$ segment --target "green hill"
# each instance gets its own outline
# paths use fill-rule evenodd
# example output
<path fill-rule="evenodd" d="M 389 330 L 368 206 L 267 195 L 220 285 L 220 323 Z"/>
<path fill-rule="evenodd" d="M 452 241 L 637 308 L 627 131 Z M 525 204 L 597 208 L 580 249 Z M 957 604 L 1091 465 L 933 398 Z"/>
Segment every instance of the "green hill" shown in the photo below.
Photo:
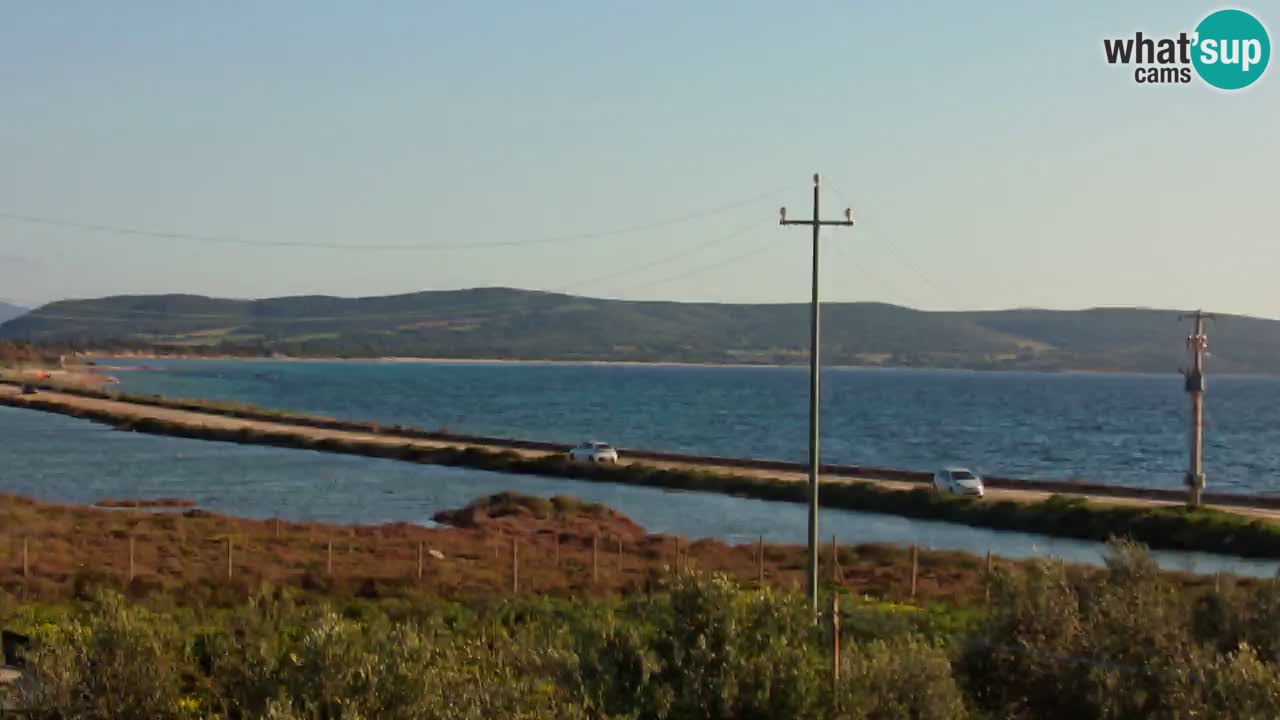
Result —
<path fill-rule="evenodd" d="M 270 354 L 361 357 L 398 356 L 469 358 L 775 363 L 803 363 L 808 355 L 808 307 L 804 304 L 728 304 L 618 301 L 500 288 L 487 288 L 364 298 L 305 296 L 246 301 L 186 295 L 126 296 L 55 302 L 0 325 L 0 338 L 62 343 L 89 349 L 133 347 L 199 354 Z M 926 312 L 880 303 L 832 303 L 823 306 L 824 362 L 842 364 L 997 369 L 1175 371 L 1182 363 L 1187 324 L 1178 322 L 1176 310 L 1100 309 L 1077 311 L 1018 310 L 983 312 Z M 1280 373 L 1280 321 L 1228 315 L 1212 324 L 1212 368 L 1219 372 Z"/>

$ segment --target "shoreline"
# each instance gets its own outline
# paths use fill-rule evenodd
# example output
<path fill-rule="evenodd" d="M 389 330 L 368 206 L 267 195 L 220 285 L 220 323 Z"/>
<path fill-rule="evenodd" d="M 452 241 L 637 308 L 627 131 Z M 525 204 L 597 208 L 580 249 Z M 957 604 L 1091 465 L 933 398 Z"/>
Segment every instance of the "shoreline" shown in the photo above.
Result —
<path fill-rule="evenodd" d="M 68 385 L 93 389 L 100 389 L 120 382 L 118 378 L 80 366 L 74 368 L 40 369 L 33 368 L 17 369 L 0 369 L 0 379 L 11 377 L 16 378 L 18 382 L 34 383 L 53 382 L 63 383 Z"/>
<path fill-rule="evenodd" d="M 78 354 L 80 358 L 138 360 L 220 361 L 314 363 L 417 364 L 450 365 L 572 366 L 658 367 L 747 369 L 762 368 L 808 370 L 807 362 L 788 363 L 702 362 L 651 360 L 584 360 L 512 358 L 388 356 L 364 357 L 270 355 L 262 356 L 100 352 L 87 351 Z M 1164 378 L 1181 376 L 1172 372 L 1076 369 L 981 368 L 834 363 L 822 365 L 822 370 L 867 370 L 893 372 L 936 372 L 1047 375 L 1126 376 Z M 1216 377 L 1275 378 L 1280 376 L 1261 373 L 1218 373 Z"/>

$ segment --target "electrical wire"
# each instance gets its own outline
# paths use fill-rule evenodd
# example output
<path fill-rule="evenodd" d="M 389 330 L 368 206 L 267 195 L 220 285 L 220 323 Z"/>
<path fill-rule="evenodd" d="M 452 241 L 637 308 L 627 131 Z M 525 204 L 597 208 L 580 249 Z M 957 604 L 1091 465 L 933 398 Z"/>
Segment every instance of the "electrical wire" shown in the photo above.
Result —
<path fill-rule="evenodd" d="M 889 258 L 909 274 L 914 276 L 922 285 L 933 288 L 942 298 L 949 295 L 944 286 L 922 271 L 914 264 L 898 253 L 896 245 L 892 241 L 876 245 L 879 247 L 884 248 Z M 840 191 L 838 185 L 830 180 L 827 176 L 823 176 L 823 184 L 828 187 L 839 200 L 846 203 L 846 207 L 851 207 L 846 196 Z M 845 256 L 846 250 L 841 243 L 837 243 L 837 252 Z M 919 304 L 918 308 L 924 306 Z M 861 219 L 858 224 L 862 224 Z"/>
<path fill-rule="evenodd" d="M 663 277 L 650 281 L 622 288 L 614 291 L 620 293 L 626 293 L 663 284 L 703 272 L 724 267 L 761 254 L 778 246 L 777 238 L 769 236 L 766 243 L 751 246 L 749 250 L 727 258 L 695 267 L 679 273 Z"/>
<path fill-rule="evenodd" d="M 84 222 L 4 211 L 0 211 L 0 220 L 105 233 L 121 236 L 186 241 L 253 247 L 347 250 L 364 252 L 377 251 L 431 251 L 466 250 L 544 245 L 627 235 L 705 218 L 758 202 L 766 198 L 775 196 L 781 189 L 771 189 L 748 198 L 677 216 L 615 229 L 550 236 L 530 239 L 465 243 L 432 243 L 356 245 L 348 244 L 299 241 L 274 241 L 181 232 L 168 232 L 124 226 Z"/>
<path fill-rule="evenodd" d="M 452 310 L 446 307 L 383 313 L 363 313 L 294 317 L 273 317 L 249 314 L 184 313 L 136 308 L 125 308 L 116 310 L 82 309 L 79 313 L 31 311 L 29 318 L 83 322 L 133 322 L 145 318 L 216 320 L 239 324 L 323 322 L 407 318 L 420 318 Z M 574 282 L 555 289 L 529 291 L 552 294 L 566 294 L 583 287 L 634 274 L 691 256 L 706 249 L 742 236 L 761 224 L 754 222 L 673 254 L 636 266 Z M 579 239 L 637 232 L 696 219 L 754 203 L 780 190 L 774 190 L 743 200 L 694 213 L 617 230 L 523 241 L 469 245 L 464 247 L 489 247 Z M 124 227 L 67 222 L 37 217 L 0 212 L 0 219 L 7 219 L 150 237 L 261 245 L 240 239 L 175 233 L 163 233 Z M 768 248 L 754 245 L 749 251 L 622 288 L 617 292 L 628 292 L 667 283 L 736 263 L 759 254 Z M 464 246 L 442 245 L 349 246 L 318 243 L 273 243 L 267 246 L 336 247 L 346 249 L 441 249 Z M 471 315 L 514 308 L 512 301 L 504 299 L 486 308 L 463 304 L 455 310 Z"/>
<path fill-rule="evenodd" d="M 712 239 L 681 251 L 638 266 L 627 267 L 617 272 L 589 278 L 583 282 L 577 283 L 550 291 L 560 293 L 572 291 L 588 285 L 593 285 L 620 277 L 629 276 L 665 264 L 688 257 L 708 248 L 736 238 L 760 226 L 760 221 L 755 221 L 729 233 Z"/>
<path fill-rule="evenodd" d="M 249 314 L 201 313 L 185 313 L 133 308 L 124 308 L 116 310 L 85 308 L 78 314 L 41 311 L 37 309 L 30 313 L 30 318 L 87 322 L 129 322 L 148 317 L 171 319 L 213 320 L 245 324 L 315 322 L 415 318 L 450 310 L 446 307 L 381 313 L 352 313 L 333 315 L 293 317 L 274 317 Z M 723 235 L 718 236 L 678 252 L 635 267 L 628 267 L 613 273 L 592 277 L 552 289 L 527 291 L 550 294 L 568 294 L 582 287 L 629 275 L 691 256 L 706 249 L 739 237 L 760 226 L 760 222 L 753 222 Z M 469 314 L 482 313 L 498 309 L 507 310 L 512 308 L 511 300 L 503 300 L 488 306 L 462 305 L 458 310 Z M 652 283 L 665 282 L 736 261 L 741 258 L 732 258 L 654 281 Z"/>
<path fill-rule="evenodd" d="M 333 315 L 292 317 L 274 317 L 249 314 L 184 313 L 142 309 L 126 309 L 99 311 L 95 308 L 86 308 L 79 314 L 45 312 L 38 309 L 29 313 L 29 318 L 86 322 L 133 322 L 141 318 L 211 320 L 244 324 L 321 322 L 413 318 L 450 311 L 449 307 L 441 307 L 383 313 L 355 313 Z M 705 249 L 739 237 L 760 226 L 757 221 L 675 254 L 663 257 L 635 268 L 628 268 L 606 275 L 593 277 L 553 289 L 525 291 L 554 295 L 567 294 L 581 287 L 628 275 L 690 256 Z M 462 300 L 457 310 L 469 314 L 483 313 L 499 309 L 512 310 L 513 302 L 505 299 L 487 306 L 466 305 Z M 737 261 L 746 256 L 739 256 L 656 280 L 652 284 L 668 281 Z"/>
<path fill-rule="evenodd" d="M 285 324 L 342 321 L 416 319 L 453 311 L 472 316 L 498 310 L 510 310 L 519 307 L 511 300 L 503 300 L 486 306 L 460 304 L 457 308 L 442 307 L 384 313 L 355 313 L 323 316 L 275 317 L 245 314 L 184 313 L 139 309 L 123 309 L 105 312 L 90 310 L 79 314 L 33 311 L 24 317 L 34 320 L 60 320 L 76 322 L 103 322 L 118 323 L 139 321 L 139 316 L 170 319 L 214 320 L 243 325 L 270 323 L 281 323 Z M 759 254 L 768 249 L 768 245 L 759 245 L 739 254 L 684 270 L 678 273 L 654 279 L 620 289 L 620 293 L 666 283 L 702 272 L 721 268 Z M 701 249 L 739 237 L 758 227 L 759 223 L 753 223 L 678 254 L 665 257 L 647 265 L 652 266 L 686 257 Z M 524 292 L 561 295 L 589 282 L 582 282 L 551 290 L 529 290 Z M 611 274 L 611 278 L 633 272 L 629 270 Z M 590 282 L 607 278 L 592 278 Z"/>

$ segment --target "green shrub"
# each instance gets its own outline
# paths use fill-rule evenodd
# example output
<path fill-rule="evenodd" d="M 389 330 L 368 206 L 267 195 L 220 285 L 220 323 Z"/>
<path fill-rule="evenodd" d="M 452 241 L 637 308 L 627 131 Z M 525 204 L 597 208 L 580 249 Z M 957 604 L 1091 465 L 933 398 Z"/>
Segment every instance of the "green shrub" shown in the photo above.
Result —
<path fill-rule="evenodd" d="M 171 627 L 145 610 L 128 604 L 119 594 L 100 594 L 86 616 L 36 628 L 33 647 L 24 655 L 31 680 L 18 687 L 17 705 L 34 710 L 30 717 L 94 720 L 143 720 L 179 717 L 179 650 Z"/>
<path fill-rule="evenodd" d="M 1238 717 L 1276 717 L 1280 710 L 1280 674 L 1247 645 L 1236 645 L 1249 624 L 1236 597 L 1218 593 L 1195 602 L 1161 575 L 1146 550 L 1131 543 L 1113 542 L 1104 572 L 1068 575 L 1052 563 L 1039 563 L 1020 575 L 999 575 L 988 620 L 968 641 L 961 665 L 971 697 L 993 716 L 1016 718 L 1170 718 L 1221 717 L 1227 706 L 1224 687 L 1234 682 L 1249 699 L 1248 712 Z"/>
<path fill-rule="evenodd" d="M 442 641 L 417 626 L 378 619 L 360 622 L 323 610 L 263 641 L 258 633 L 223 633 L 207 642 L 209 703 L 229 717 L 366 718 L 404 719 L 521 717 L 530 718 L 580 717 L 581 709 L 556 682 L 566 661 L 548 649 L 502 641 L 492 642 L 452 635 Z"/>
<path fill-rule="evenodd" d="M 603 711 L 620 714 L 634 713 L 637 718 L 696 718 L 749 719 L 819 717 L 825 697 L 822 669 L 820 633 L 802 596 L 764 591 L 745 592 L 724 576 L 684 575 L 675 580 L 668 594 L 653 603 L 645 602 L 631 608 L 629 620 L 652 628 L 641 633 L 617 626 L 605 638 L 604 648 L 619 655 L 605 654 L 605 662 L 619 664 L 627 671 L 614 674 L 619 684 L 586 682 L 594 697 L 641 699 L 632 711 L 618 703 L 604 705 Z"/>
<path fill-rule="evenodd" d="M 847 649 L 843 657 L 841 682 L 835 701 L 835 717 L 844 720 L 897 720 L 901 718 L 912 718 L 918 720 L 958 720 L 967 716 L 963 695 L 953 676 L 950 662 L 944 650 L 912 635 L 893 641 L 876 640 Z"/>
<path fill-rule="evenodd" d="M 1231 654 L 1212 659 L 1206 669 L 1204 680 L 1203 717 L 1220 718 L 1224 720 L 1253 720 L 1259 718 L 1274 718 L 1280 716 L 1280 676 L 1274 667 L 1262 661 L 1251 646 L 1244 644 Z"/>

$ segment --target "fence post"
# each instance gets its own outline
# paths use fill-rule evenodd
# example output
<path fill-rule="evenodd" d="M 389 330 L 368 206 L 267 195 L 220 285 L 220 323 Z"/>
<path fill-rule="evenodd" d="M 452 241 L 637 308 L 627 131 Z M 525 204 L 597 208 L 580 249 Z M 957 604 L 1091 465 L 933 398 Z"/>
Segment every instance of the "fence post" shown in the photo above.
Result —
<path fill-rule="evenodd" d="M 839 593 L 834 591 L 832 595 L 831 618 L 832 644 L 832 690 L 834 695 L 838 689 L 840 678 L 840 662 L 841 658 L 840 641 L 840 622 Z"/>
<path fill-rule="evenodd" d="M 332 577 L 333 574 L 333 543 L 332 539 L 329 539 L 327 545 L 327 574 Z"/>
<path fill-rule="evenodd" d="M 988 550 L 986 556 L 985 583 L 985 597 L 987 604 L 990 604 L 991 594 L 992 556 L 990 550 Z"/>
<path fill-rule="evenodd" d="M 593 586 L 597 583 L 598 573 L 598 542 L 599 536 L 598 531 L 593 534 L 592 545 L 592 566 L 591 581 Z"/>
<path fill-rule="evenodd" d="M 518 538 L 512 537 L 512 594 L 515 595 L 519 593 L 519 581 Z"/>
<path fill-rule="evenodd" d="M 279 517 L 274 518 L 274 533 L 276 538 L 279 538 L 281 535 L 281 522 Z"/>
<path fill-rule="evenodd" d="M 623 568 L 623 541 L 620 535 L 617 539 L 617 560 L 618 572 L 621 573 Z"/>
<path fill-rule="evenodd" d="M 764 550 L 763 535 L 758 536 L 757 547 L 757 557 L 758 583 L 762 589 L 764 585 Z"/>
<path fill-rule="evenodd" d="M 423 542 L 419 541 L 417 545 L 417 579 L 421 582 L 423 575 L 423 561 L 424 551 Z"/>
<path fill-rule="evenodd" d="M 228 535 L 227 542 L 227 578 L 231 579 L 233 575 L 233 539 Z"/>
<path fill-rule="evenodd" d="M 912 544 L 911 549 L 911 565 L 910 588 L 910 597 L 914 600 L 917 594 L 917 588 L 918 566 L 919 557 L 918 546 Z"/>

